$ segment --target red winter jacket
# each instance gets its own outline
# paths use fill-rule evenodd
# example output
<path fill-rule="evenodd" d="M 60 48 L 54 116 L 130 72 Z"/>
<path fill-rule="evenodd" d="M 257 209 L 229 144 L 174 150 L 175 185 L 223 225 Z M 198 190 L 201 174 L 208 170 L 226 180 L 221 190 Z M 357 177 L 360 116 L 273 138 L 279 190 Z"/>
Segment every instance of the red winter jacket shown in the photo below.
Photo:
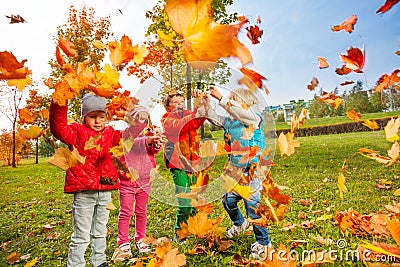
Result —
<path fill-rule="evenodd" d="M 112 162 L 112 156 L 109 151 L 113 146 L 118 145 L 121 137 L 121 132 L 113 129 L 112 127 L 108 126 L 100 133 L 93 130 L 82 124 L 74 122 L 68 125 L 67 118 L 67 106 L 60 106 L 56 103 L 52 102 L 50 106 L 50 113 L 49 120 L 51 133 L 58 139 L 68 145 L 71 151 L 75 147 L 78 151 L 80 155 L 86 157 L 85 163 L 76 165 L 69 168 L 66 172 L 64 191 L 66 193 L 71 193 L 79 191 L 94 190 L 114 190 L 119 188 L 119 174 Z M 86 142 L 92 137 L 97 137 L 101 133 L 101 138 L 94 143 L 99 145 L 100 149 L 96 148 L 84 149 Z"/>
<path fill-rule="evenodd" d="M 200 138 L 196 131 L 204 122 L 206 118 L 194 118 L 198 108 L 195 108 L 193 112 L 189 110 L 184 110 L 183 114 L 176 112 L 166 112 L 163 116 L 161 120 L 165 136 L 168 140 L 164 149 L 164 158 L 167 168 L 173 168 L 184 169 L 190 172 L 192 172 L 190 165 L 195 165 L 197 160 L 200 158 L 198 153 L 199 149 Z M 184 156 L 188 161 L 183 162 L 180 156 Z"/>

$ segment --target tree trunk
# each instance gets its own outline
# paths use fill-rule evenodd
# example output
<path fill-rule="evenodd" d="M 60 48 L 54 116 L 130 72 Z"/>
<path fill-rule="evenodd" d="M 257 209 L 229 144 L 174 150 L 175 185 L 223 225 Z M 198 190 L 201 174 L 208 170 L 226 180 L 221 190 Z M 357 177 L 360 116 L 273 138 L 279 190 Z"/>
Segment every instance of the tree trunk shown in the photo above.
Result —
<path fill-rule="evenodd" d="M 15 125 L 13 128 L 12 136 L 13 140 L 12 155 L 12 167 L 15 168 L 16 168 L 16 136 Z"/>
<path fill-rule="evenodd" d="M 36 138 L 36 154 L 35 152 L 36 156 L 35 154 L 36 157 L 35 164 L 38 164 L 39 155 L 39 151 L 38 142 L 39 138 Z"/>

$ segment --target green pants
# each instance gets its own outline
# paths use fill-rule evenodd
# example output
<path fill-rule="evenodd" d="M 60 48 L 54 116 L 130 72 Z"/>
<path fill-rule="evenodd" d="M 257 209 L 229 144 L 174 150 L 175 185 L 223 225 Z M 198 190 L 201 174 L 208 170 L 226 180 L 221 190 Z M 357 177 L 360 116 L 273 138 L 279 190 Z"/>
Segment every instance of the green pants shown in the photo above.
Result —
<path fill-rule="evenodd" d="M 175 193 L 178 194 L 183 192 L 186 193 L 190 192 L 190 186 L 196 183 L 196 179 L 195 175 L 189 175 L 183 170 L 177 169 L 173 168 L 175 169 L 170 169 L 173 179 L 175 186 Z M 178 206 L 176 212 L 176 220 L 174 228 L 175 230 L 180 229 L 180 223 L 188 221 L 189 216 L 193 216 L 195 213 L 195 208 L 190 204 L 191 200 L 187 198 L 181 198 L 177 197 Z"/>

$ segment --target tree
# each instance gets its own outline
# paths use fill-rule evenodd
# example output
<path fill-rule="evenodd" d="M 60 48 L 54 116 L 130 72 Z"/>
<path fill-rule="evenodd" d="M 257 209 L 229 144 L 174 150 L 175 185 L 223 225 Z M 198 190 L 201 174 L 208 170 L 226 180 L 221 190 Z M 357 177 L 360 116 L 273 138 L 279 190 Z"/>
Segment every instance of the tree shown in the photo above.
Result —
<path fill-rule="evenodd" d="M 12 141 L 11 145 L 12 151 L 11 164 L 13 168 L 16 168 L 16 162 L 17 164 L 16 156 L 17 150 L 18 152 L 17 145 L 17 127 L 18 111 L 22 102 L 23 94 L 22 90 L 20 90 L 15 86 L 8 86 L 5 84 L 0 84 L 1 90 L 0 92 L 2 96 L 2 109 L 0 109 L 0 112 L 7 117 L 7 119 L 11 122 L 12 126 Z M 8 103 L 4 103 L 5 100 Z"/>
<path fill-rule="evenodd" d="M 319 101 L 317 96 L 315 96 L 310 105 L 309 112 L 311 118 L 320 118 L 330 116 L 334 115 L 333 114 L 333 109 L 327 104 L 323 102 Z"/>
<path fill-rule="evenodd" d="M 355 86 L 353 86 L 349 93 L 349 94 L 345 100 L 345 111 L 348 112 L 346 111 L 354 110 L 359 113 L 370 113 L 373 108 L 369 100 L 367 92 L 363 90 L 363 85 L 361 81 L 357 81 Z"/>
<path fill-rule="evenodd" d="M 371 112 L 380 112 L 386 109 L 387 107 L 386 101 L 385 100 L 383 96 L 384 96 L 384 92 L 374 92 L 370 95 L 369 99 L 369 103 L 370 101 L 372 107 Z"/>
<path fill-rule="evenodd" d="M 21 157 L 21 153 L 15 153 L 15 151 L 21 151 L 23 142 L 21 138 L 12 131 L 10 131 L 2 130 L 2 131 L 0 135 L 0 160 L 5 162 L 5 164 L 9 166 L 16 167 L 16 163 L 20 162 Z"/>
<path fill-rule="evenodd" d="M 35 141 L 35 163 L 38 164 L 39 152 L 39 138 L 43 136 L 43 139 L 47 142 L 52 143 L 52 137 L 49 131 L 44 131 L 49 128 L 48 115 L 48 111 L 50 104 L 51 97 L 47 95 L 40 95 L 38 90 L 30 88 L 29 92 L 29 96 L 26 102 L 25 108 L 29 113 L 33 115 L 32 121 L 22 123 L 27 127 L 35 125 L 39 127 L 44 130 L 40 134 L 33 137 Z"/>
<path fill-rule="evenodd" d="M 84 5 L 79 11 L 71 4 L 69 11 L 69 17 L 67 23 L 57 28 L 57 32 L 56 43 L 62 35 L 64 36 L 73 43 L 78 55 L 73 58 L 68 58 L 69 62 L 68 63 L 74 64 L 78 62 L 85 62 L 86 65 L 90 67 L 95 67 L 100 70 L 100 64 L 103 60 L 107 50 L 98 48 L 94 45 L 95 41 L 103 43 L 107 43 L 113 35 L 110 31 L 110 17 L 102 17 L 98 19 L 95 19 L 95 12 L 92 7 L 88 8 Z M 79 96 L 71 100 L 69 110 L 72 116 L 75 120 L 79 120 L 80 116 L 80 105 L 79 103 L 82 96 L 87 91 L 81 91 Z M 57 60 L 54 58 L 49 62 L 52 67 L 51 76 L 55 84 L 65 73 L 57 67 Z"/>

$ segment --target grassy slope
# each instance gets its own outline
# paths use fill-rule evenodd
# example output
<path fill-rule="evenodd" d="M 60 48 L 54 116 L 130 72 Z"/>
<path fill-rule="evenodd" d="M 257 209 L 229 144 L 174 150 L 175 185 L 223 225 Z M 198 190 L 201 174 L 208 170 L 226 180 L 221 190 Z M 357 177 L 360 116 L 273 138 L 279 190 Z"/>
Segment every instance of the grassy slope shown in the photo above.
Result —
<path fill-rule="evenodd" d="M 385 139 L 382 131 L 298 138 L 301 144 L 294 155 L 287 157 L 276 155 L 274 159 L 276 166 L 272 167 L 272 178 L 276 183 L 292 188 L 286 192 L 292 196 L 292 202 L 283 223 L 299 223 L 305 220 L 297 218 L 299 211 L 303 211 L 310 221 L 323 214 L 329 214 L 335 216 L 335 212 L 352 208 L 362 214 L 385 210 L 382 206 L 400 200 L 393 195 L 394 190 L 400 188 L 398 166 L 386 167 L 372 160 L 363 157 L 357 153 L 358 148 L 365 147 L 371 148 L 385 154 L 390 145 Z M 38 166 L 31 161 L 24 161 L 15 169 L 8 167 L 0 167 L 0 180 L 2 184 L 0 195 L 0 243 L 11 241 L 4 250 L 0 250 L 0 266 L 7 266 L 6 256 L 13 252 L 17 252 L 21 255 L 31 254 L 32 258 L 41 256 L 41 262 L 34 266 L 65 266 L 69 240 L 72 228 L 71 209 L 72 196 L 63 193 L 63 171 L 45 163 L 43 158 Z M 270 236 L 275 247 L 282 243 L 288 246 L 292 240 L 308 240 L 297 249 L 314 249 L 319 251 L 330 248 L 319 244 L 311 238 L 318 235 L 335 240 L 345 238 L 349 248 L 354 249 L 361 240 L 376 240 L 375 236 L 355 237 L 340 232 L 333 219 L 325 221 L 317 221 L 311 229 L 296 228 L 291 231 L 283 231 L 280 225 L 273 224 L 269 228 Z M 226 251 L 209 256 L 201 255 L 191 256 L 186 252 L 196 243 L 202 242 L 190 237 L 187 244 L 178 249 L 187 255 L 187 266 L 224 266 L 229 265 L 235 253 L 248 257 L 250 244 L 255 241 L 253 235 L 249 234 L 235 238 L 233 246 Z M 151 199 L 149 205 L 148 234 L 156 238 L 164 236 L 172 237 L 175 210 L 173 206 Z M 108 240 L 107 254 L 110 258 L 116 246 L 118 209 L 111 212 L 109 223 L 110 234 Z M 346 183 L 348 190 L 341 201 L 337 187 L 337 178 L 344 160 L 347 160 Z M 231 227 L 230 222 L 219 200 L 214 202 L 215 208 L 215 216 L 224 215 L 223 227 Z M 379 179 L 386 179 L 393 182 L 392 189 L 380 190 L 373 188 Z M 312 206 L 303 206 L 297 202 L 301 199 L 312 199 Z M 362 263 L 336 262 L 335 266 L 354 265 L 363 266 Z M 113 192 L 114 204 L 118 207 L 118 193 Z M 49 231 L 44 231 L 44 225 L 50 223 L 54 227 Z M 168 171 L 161 166 L 160 173 L 168 177 Z M 115 266 L 130 266 L 126 262 L 113 265 Z M 24 266 L 27 261 L 23 261 L 13 266 Z M 314 210 L 321 210 L 322 214 L 314 215 Z M 381 240 L 394 244 L 393 239 Z M 222 163 L 217 163 L 215 169 L 221 168 Z M 59 237 L 52 239 L 50 233 Z M 134 235 L 133 227 L 130 236 Z M 133 256 L 138 256 L 135 251 Z"/>

